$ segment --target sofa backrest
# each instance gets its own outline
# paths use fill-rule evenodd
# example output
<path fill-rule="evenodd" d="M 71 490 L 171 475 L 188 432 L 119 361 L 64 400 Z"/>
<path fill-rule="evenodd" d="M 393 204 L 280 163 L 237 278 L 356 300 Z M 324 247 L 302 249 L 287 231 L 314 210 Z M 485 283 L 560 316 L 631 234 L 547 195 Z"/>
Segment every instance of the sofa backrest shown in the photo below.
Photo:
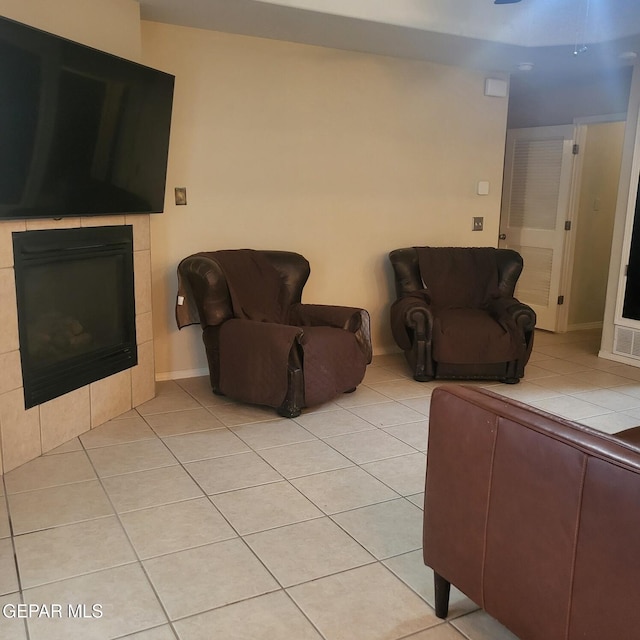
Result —
<path fill-rule="evenodd" d="M 424 521 L 424 561 L 523 640 L 629 639 L 639 637 L 640 609 L 637 604 L 640 586 L 640 449 L 607 435 L 478 388 L 453 386 L 436 388 L 431 401 Z"/>

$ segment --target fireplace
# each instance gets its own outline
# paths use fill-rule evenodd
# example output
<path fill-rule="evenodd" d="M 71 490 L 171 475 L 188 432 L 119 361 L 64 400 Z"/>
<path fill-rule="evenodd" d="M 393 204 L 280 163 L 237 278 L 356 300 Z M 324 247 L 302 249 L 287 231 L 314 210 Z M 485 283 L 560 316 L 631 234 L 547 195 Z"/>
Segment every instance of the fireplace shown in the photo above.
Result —
<path fill-rule="evenodd" d="M 13 238 L 20 355 L 23 378 L 25 408 L 33 407 L 137 364 L 133 263 L 133 238 L 131 225 L 13 232 Z"/>

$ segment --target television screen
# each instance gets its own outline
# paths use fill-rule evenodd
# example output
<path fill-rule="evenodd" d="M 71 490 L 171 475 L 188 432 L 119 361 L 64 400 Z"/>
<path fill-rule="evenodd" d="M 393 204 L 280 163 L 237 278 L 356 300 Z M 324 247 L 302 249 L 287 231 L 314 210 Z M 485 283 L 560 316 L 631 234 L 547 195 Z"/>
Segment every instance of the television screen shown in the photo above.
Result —
<path fill-rule="evenodd" d="M 0 17 L 0 218 L 35 218 L 132 213 L 155 213 L 163 210 L 174 81 L 174 76 Z"/>

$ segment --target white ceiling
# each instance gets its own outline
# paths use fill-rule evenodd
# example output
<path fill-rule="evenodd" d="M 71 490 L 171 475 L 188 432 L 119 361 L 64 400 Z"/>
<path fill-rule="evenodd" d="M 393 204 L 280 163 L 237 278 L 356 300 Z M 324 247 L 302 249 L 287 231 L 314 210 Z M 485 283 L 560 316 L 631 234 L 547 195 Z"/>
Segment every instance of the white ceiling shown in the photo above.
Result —
<path fill-rule="evenodd" d="M 186 26 L 378 54 L 427 60 L 490 71 L 518 72 L 518 63 L 532 62 L 536 73 L 555 74 L 577 74 L 630 63 L 618 57 L 624 52 L 635 51 L 640 55 L 640 0 L 523 0 L 517 4 L 495 5 L 492 0 L 139 0 L 142 19 Z"/>

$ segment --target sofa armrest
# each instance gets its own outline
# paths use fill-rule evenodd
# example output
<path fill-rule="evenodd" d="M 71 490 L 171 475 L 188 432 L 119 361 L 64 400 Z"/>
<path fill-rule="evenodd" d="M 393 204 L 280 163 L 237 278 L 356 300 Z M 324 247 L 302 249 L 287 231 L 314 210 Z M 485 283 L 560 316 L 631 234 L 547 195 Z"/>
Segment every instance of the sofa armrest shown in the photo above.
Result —
<path fill-rule="evenodd" d="M 635 427 L 629 428 L 614 434 L 614 437 L 629 445 L 640 449 L 640 425 Z"/>
<path fill-rule="evenodd" d="M 308 304 L 297 303 L 290 307 L 289 323 L 299 326 L 327 326 L 344 329 L 354 334 L 365 357 L 367 363 L 371 363 L 372 355 L 369 314 L 365 309 L 343 306 Z"/>
<path fill-rule="evenodd" d="M 453 584 L 520 638 L 580 638 L 592 640 L 627 637 L 627 629 L 640 626 L 640 613 L 626 594 L 639 592 L 640 563 L 631 560 L 640 527 L 640 513 L 633 507 L 640 498 L 640 451 L 627 443 L 637 437 L 637 433 L 610 436 L 480 388 L 451 386 L 437 388 L 432 394 L 429 427 L 424 518 L 424 560 L 442 580 Z"/>

